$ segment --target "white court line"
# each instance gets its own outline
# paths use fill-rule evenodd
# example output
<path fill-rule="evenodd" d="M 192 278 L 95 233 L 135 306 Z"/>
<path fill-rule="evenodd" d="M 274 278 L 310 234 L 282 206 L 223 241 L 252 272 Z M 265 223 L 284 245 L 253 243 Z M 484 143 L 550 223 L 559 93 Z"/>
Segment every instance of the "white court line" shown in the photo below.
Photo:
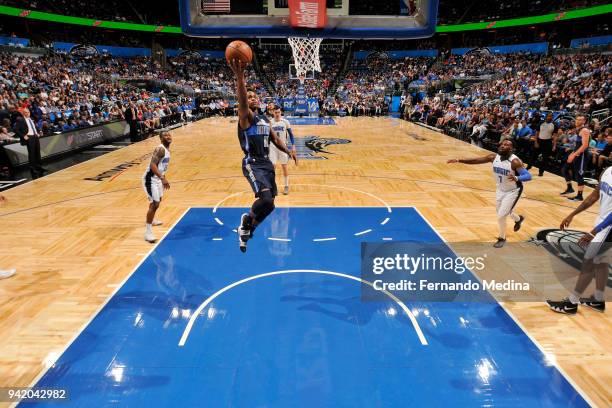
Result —
<path fill-rule="evenodd" d="M 528 332 L 525 328 L 511 312 L 506 308 L 502 302 L 499 302 L 491 295 L 496 302 L 506 313 L 532 342 L 537 347 L 544 357 L 548 354 L 544 349 Z M 555 360 L 553 365 L 565 378 L 590 406 L 595 407 L 597 406 L 588 396 L 572 379 Z M 409 207 L 414 209 L 435 233 L 438 237 L 451 251 L 458 259 L 460 257 L 442 236 L 433 226 L 426 217 L 424 217 L 417 207 Z M 470 270 L 473 276 L 482 284 L 482 278 Z M 543 313 L 550 312 L 543 304 L 542 307 Z"/>
<path fill-rule="evenodd" d="M 383 241 L 391 241 L 394 239 L 392 238 L 382 238 Z"/>
<path fill-rule="evenodd" d="M 248 190 L 244 190 L 236 193 L 231 194 L 224 198 L 215 205 L 212 211 L 213 215 L 217 210 L 220 205 L 227 200 L 231 198 L 247 192 L 248 192 Z"/>
<path fill-rule="evenodd" d="M 168 230 L 162 238 L 156 242 L 156 244 L 151 246 L 150 250 L 146 255 L 124 279 L 116 288 L 113 292 L 102 304 L 86 323 L 81 327 L 73 337 L 65 346 L 61 352 L 57 356 L 58 360 L 74 342 L 93 320 L 99 315 L 102 310 L 108 303 L 125 284 L 127 281 L 149 257 L 154 251 L 184 217 L 192 207 L 188 207 L 172 226 Z M 34 387 L 47 372 L 55 365 L 56 361 L 47 368 L 42 369 L 41 371 L 30 384 L 30 387 Z M 10 407 L 17 407 L 17 401 L 16 403 Z M 42 365 L 45 362 L 41 362 Z"/>
<path fill-rule="evenodd" d="M 290 242 L 291 242 L 291 239 L 283 238 L 279 238 L 269 237 L 266 239 L 273 241 Z"/>
<path fill-rule="evenodd" d="M 211 240 L 216 241 L 221 241 L 224 239 L 222 238 L 214 238 Z"/>
<path fill-rule="evenodd" d="M 370 286 L 374 289 L 374 284 L 370 282 L 354 276 L 336 272 L 316 270 L 307 270 L 288 270 L 272 272 L 256 275 L 235 282 L 219 290 L 205 300 L 194 312 L 191 316 L 188 323 L 178 344 L 179 347 L 183 347 L 187 340 L 197 318 L 207 306 L 223 293 L 228 291 L 233 288 L 250 281 L 262 278 L 279 275 L 303 273 L 320 274 L 325 275 L 336 276 L 356 281 Z M 407 307 L 404 303 L 391 293 L 383 290 L 382 292 L 398 304 L 410 320 L 421 343 L 424 346 L 429 345 L 414 315 Z"/>
<path fill-rule="evenodd" d="M 317 238 L 312 240 L 315 242 L 321 242 L 328 241 L 332 241 L 338 239 L 335 237 L 331 237 L 329 238 Z"/>
<path fill-rule="evenodd" d="M 392 209 L 389 204 L 376 195 L 364 191 L 342 186 L 330 185 L 322 184 L 300 183 L 295 184 L 291 184 L 294 186 L 305 186 L 320 187 L 333 188 L 351 191 L 363 194 L 371 197 L 383 204 L 387 210 L 390 215 L 392 213 Z M 245 193 L 249 193 L 251 190 L 245 190 L 235 193 L 231 194 L 224 198 L 216 204 L 212 211 L 213 214 L 215 214 L 220 206 L 226 201 L 231 198 Z M 362 235 L 372 231 L 372 229 L 364 231 L 362 231 L 353 235 L 357 236 Z M 390 218 L 386 217 L 379 225 L 384 225 L 389 222 Z M 215 221 L 221 225 L 224 225 L 222 221 L 219 218 L 215 217 Z M 329 239 L 319 239 L 315 242 L 326 241 Z"/>

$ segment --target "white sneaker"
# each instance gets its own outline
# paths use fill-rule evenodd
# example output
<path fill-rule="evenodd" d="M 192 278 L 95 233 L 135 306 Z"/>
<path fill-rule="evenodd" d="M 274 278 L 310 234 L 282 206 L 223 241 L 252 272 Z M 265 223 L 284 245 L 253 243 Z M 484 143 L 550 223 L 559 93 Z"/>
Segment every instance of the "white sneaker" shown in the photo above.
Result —
<path fill-rule="evenodd" d="M 289 187 L 287 184 L 284 188 L 283 193 L 284 195 L 288 195 L 289 193 Z"/>
<path fill-rule="evenodd" d="M 242 253 L 246 252 L 247 248 L 247 243 L 250 238 L 250 231 L 242 227 L 246 223 L 244 218 L 248 217 L 248 214 L 243 214 L 241 217 L 241 224 L 238 226 L 237 231 L 238 236 L 239 240 L 239 247 Z"/>
<path fill-rule="evenodd" d="M 153 226 L 159 226 L 163 225 L 163 222 L 159 220 L 153 220 L 152 225 Z"/>
<path fill-rule="evenodd" d="M 12 277 L 16 273 L 16 269 L 9 269 L 7 270 L 0 270 L 0 279 L 4 279 Z"/>
<path fill-rule="evenodd" d="M 154 243 L 156 241 L 156 237 L 154 236 L 152 232 L 145 232 L 144 238 L 147 242 Z"/>

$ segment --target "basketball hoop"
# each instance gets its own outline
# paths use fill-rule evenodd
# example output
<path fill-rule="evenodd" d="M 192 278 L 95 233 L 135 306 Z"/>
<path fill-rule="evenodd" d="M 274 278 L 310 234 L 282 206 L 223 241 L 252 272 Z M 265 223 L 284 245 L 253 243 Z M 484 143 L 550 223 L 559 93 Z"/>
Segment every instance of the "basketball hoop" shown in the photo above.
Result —
<path fill-rule="evenodd" d="M 323 39 L 321 38 L 309 38 L 289 37 L 288 41 L 292 49 L 293 58 L 295 63 L 296 73 L 302 84 L 303 84 L 307 72 L 312 70 L 313 71 L 321 72 L 320 58 L 319 53 L 320 45 Z"/>

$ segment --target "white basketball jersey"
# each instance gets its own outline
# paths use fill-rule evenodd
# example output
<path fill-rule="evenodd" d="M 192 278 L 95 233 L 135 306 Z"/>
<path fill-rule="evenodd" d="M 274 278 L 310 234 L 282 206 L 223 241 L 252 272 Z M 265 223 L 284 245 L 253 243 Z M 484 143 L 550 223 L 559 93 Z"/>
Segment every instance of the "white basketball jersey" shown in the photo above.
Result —
<path fill-rule="evenodd" d="M 158 146 L 164 149 L 164 156 L 157 165 L 159 172 L 164 176 L 169 166 L 170 158 L 170 152 L 162 143 Z M 144 175 L 146 177 L 149 173 L 150 172 L 151 173 L 150 177 L 157 179 L 157 177 L 150 169 L 150 165 Z"/>
<path fill-rule="evenodd" d="M 604 172 L 601 177 L 600 186 L 599 184 L 600 198 L 599 203 L 600 207 L 599 216 L 596 223 L 597 224 L 601 223 L 612 211 L 612 167 L 608 167 Z"/>
<path fill-rule="evenodd" d="M 285 119 L 281 118 L 281 120 L 277 121 L 273 118 L 271 120 L 271 125 L 272 129 L 276 132 L 279 137 L 286 145 L 289 144 L 288 130 L 290 126 L 289 122 Z"/>
<path fill-rule="evenodd" d="M 505 192 L 515 190 L 519 187 L 518 183 L 507 178 L 510 175 L 516 175 L 512 167 L 512 160 L 519 158 L 513 154 L 506 160 L 502 160 L 499 154 L 497 154 L 493 162 L 493 172 L 494 176 L 497 186 L 497 190 Z"/>

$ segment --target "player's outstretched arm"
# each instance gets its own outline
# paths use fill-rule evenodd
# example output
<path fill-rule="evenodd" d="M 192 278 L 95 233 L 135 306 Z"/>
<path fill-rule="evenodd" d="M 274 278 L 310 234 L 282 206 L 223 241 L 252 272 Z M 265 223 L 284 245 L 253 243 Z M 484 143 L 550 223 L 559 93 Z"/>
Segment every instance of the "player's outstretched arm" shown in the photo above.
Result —
<path fill-rule="evenodd" d="M 239 59 L 234 59 L 229 62 L 230 67 L 236 76 L 236 92 L 238 103 L 238 108 L 239 124 L 241 129 L 247 129 L 253 121 L 253 116 L 248 104 L 245 74 L 245 69 L 246 65 Z"/>
<path fill-rule="evenodd" d="M 449 164 L 455 163 L 470 164 L 482 164 L 492 162 L 495 160 L 496 155 L 493 153 L 490 154 L 479 158 L 465 159 L 458 158 L 454 159 L 451 159 L 446 162 Z"/>
<path fill-rule="evenodd" d="M 563 220 L 559 228 L 563 230 L 570 225 L 574 217 L 580 213 L 586 210 L 595 204 L 599 199 L 600 197 L 599 184 L 580 204 L 574 211 Z"/>
<path fill-rule="evenodd" d="M 298 162 L 297 156 L 294 149 L 290 150 L 287 147 L 283 141 L 278 136 L 274 130 L 270 129 L 270 139 L 275 146 L 280 150 L 289 155 L 294 161 L 297 166 Z"/>

